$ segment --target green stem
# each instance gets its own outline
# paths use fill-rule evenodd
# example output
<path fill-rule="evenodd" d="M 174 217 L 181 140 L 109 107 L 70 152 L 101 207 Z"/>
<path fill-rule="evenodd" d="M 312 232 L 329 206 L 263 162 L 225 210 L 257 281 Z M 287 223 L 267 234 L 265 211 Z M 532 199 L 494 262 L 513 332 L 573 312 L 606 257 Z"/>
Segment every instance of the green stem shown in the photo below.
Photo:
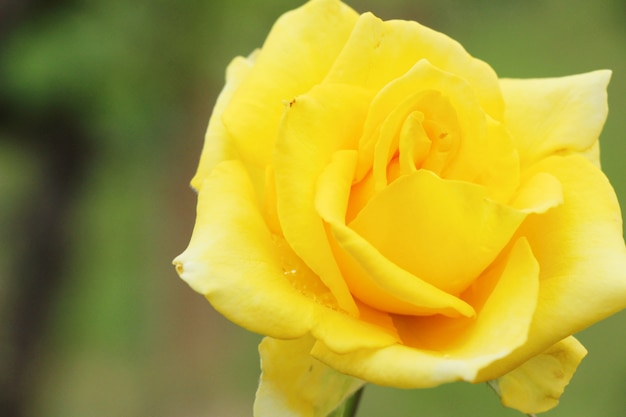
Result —
<path fill-rule="evenodd" d="M 336 410 L 331 413 L 328 417 L 355 417 L 358 409 L 365 385 L 358 390 L 350 397 L 345 400 Z"/>
<path fill-rule="evenodd" d="M 365 385 L 363 386 L 349 399 L 345 402 L 347 403 L 345 417 L 355 417 L 362 397 Z"/>

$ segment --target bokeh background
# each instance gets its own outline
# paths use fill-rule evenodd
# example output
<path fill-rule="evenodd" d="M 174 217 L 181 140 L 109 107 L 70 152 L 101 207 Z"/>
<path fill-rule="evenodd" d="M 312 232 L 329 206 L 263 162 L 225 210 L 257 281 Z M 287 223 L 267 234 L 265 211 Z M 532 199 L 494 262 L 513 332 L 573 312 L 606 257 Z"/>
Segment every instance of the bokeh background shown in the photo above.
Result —
<path fill-rule="evenodd" d="M 298 0 L 163 0 L 141 1 L 101 0 L 1 0 L 0 15 L 0 415 L 16 417 L 239 417 L 250 416 L 259 371 L 256 346 L 260 338 L 227 322 L 175 275 L 170 260 L 185 248 L 194 222 L 195 196 L 187 184 L 194 172 L 211 108 L 223 82 L 224 68 L 234 55 L 245 55 L 261 44 L 273 21 L 283 12 L 302 3 Z M 603 167 L 626 207 L 626 24 L 626 3 L 622 0 L 513 0 L 505 2 L 493 0 L 349 0 L 358 11 L 370 10 L 382 18 L 416 19 L 459 40 L 472 54 L 489 62 L 502 77 L 560 76 L 608 67 L 615 72 L 609 89 L 610 115 L 601 139 Z M 545 416 L 622 416 L 626 409 L 626 316 L 623 312 L 578 335 L 590 351 L 558 407 Z M 519 416 L 515 411 L 504 409 L 486 385 L 452 384 L 434 389 L 407 391 L 369 386 L 366 390 L 359 417 L 442 416 Z"/>

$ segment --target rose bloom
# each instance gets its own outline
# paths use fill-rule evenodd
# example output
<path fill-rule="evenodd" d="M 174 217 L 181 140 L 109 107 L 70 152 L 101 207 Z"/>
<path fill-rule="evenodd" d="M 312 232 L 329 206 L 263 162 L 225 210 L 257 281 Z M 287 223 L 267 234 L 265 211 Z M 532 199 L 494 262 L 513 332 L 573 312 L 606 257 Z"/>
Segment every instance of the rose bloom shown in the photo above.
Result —
<path fill-rule="evenodd" d="M 459 380 L 474 382 L 495 380 L 504 404 L 530 414 L 553 408 L 586 351 L 571 335 L 626 307 L 626 255 L 619 207 L 613 189 L 600 169 L 598 138 L 607 115 L 606 88 L 611 72 L 603 71 L 552 79 L 499 79 L 491 67 L 470 55 L 451 38 L 411 21 L 382 21 L 369 13 L 360 15 L 337 0 L 313 0 L 277 20 L 262 48 L 248 57 L 234 58 L 210 121 L 199 167 L 191 183 L 198 193 L 197 220 L 189 246 L 174 262 L 179 275 L 226 317 L 245 328 L 267 336 L 260 346 L 263 372 L 255 406 L 256 416 L 324 416 L 365 382 L 403 388 L 422 388 Z"/>

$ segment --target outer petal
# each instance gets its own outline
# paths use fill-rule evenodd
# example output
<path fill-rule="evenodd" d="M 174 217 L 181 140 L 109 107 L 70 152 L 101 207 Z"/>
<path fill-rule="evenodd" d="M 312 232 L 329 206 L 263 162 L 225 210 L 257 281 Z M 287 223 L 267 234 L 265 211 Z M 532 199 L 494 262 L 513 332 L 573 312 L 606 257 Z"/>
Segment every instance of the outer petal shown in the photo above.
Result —
<path fill-rule="evenodd" d="M 359 379 L 342 374 L 324 364 L 310 355 L 310 351 L 314 343 L 314 339 L 308 336 L 287 342 L 266 337 L 258 347 L 261 355 L 262 373 L 254 407 L 254 417 L 325 417 L 348 397 L 361 387 L 365 382 Z"/>
<path fill-rule="evenodd" d="M 351 8 L 336 0 L 312 0 L 301 7 L 284 15 L 277 21 L 262 48 L 252 71 L 233 95 L 231 102 L 224 112 L 223 120 L 229 132 L 233 137 L 244 161 L 263 166 L 270 162 L 277 129 L 284 107 L 284 103 L 290 101 L 296 96 L 306 92 L 321 81 L 341 50 L 353 27 L 358 16 Z"/>
<path fill-rule="evenodd" d="M 449 319 L 437 320 L 428 326 L 429 318 L 422 318 L 422 323 L 397 321 L 398 328 L 404 344 L 398 344 L 380 349 L 365 349 L 341 355 L 318 341 L 312 351 L 313 355 L 339 371 L 377 384 L 406 388 L 424 388 L 458 380 L 475 381 L 480 369 L 499 358 L 505 357 L 525 342 L 537 299 L 538 277 L 538 267 L 525 240 L 521 239 L 477 282 L 477 286 L 468 296 L 477 304 L 482 304 L 476 319 Z M 444 338 L 434 337 L 439 331 Z M 487 289 L 492 290 L 483 301 Z M 427 342 L 420 342 L 419 338 L 424 338 Z"/>
<path fill-rule="evenodd" d="M 198 200 L 196 225 L 188 248 L 174 260 L 178 273 L 194 290 L 206 296 L 213 306 L 232 321 L 252 331 L 277 337 L 293 338 L 301 336 L 309 330 L 312 324 L 313 303 L 309 301 L 292 286 L 286 276 L 280 252 L 268 230 L 258 209 L 253 188 L 243 166 L 237 161 L 227 161 L 219 164 L 201 186 Z"/>
<path fill-rule="evenodd" d="M 593 151 L 607 116 L 608 110 L 606 88 L 612 72 L 603 70 L 568 77 L 536 79 L 504 79 L 500 82 L 506 105 L 505 122 L 513 137 L 520 154 L 522 166 L 527 166 L 540 159 L 555 153 L 588 153 L 589 157 L 597 157 L 597 152 Z"/>
<path fill-rule="evenodd" d="M 209 175 L 214 167 L 220 162 L 226 160 L 236 158 L 237 152 L 232 139 L 226 130 L 222 122 L 222 114 L 225 108 L 229 103 L 234 92 L 241 82 L 249 73 L 254 63 L 255 54 L 248 58 L 238 57 L 233 60 L 228 67 L 226 73 L 226 83 L 215 104 L 209 123 L 200 160 L 199 166 L 191 184 L 198 191 L 202 183 Z"/>
<path fill-rule="evenodd" d="M 546 411 L 556 406 L 562 393 L 572 377 L 577 367 L 587 353 L 586 349 L 573 337 L 567 337 L 539 355 L 532 358 L 517 368 L 498 379 L 499 394 L 505 406 L 517 409 L 525 413 L 538 413 Z"/>
<path fill-rule="evenodd" d="M 571 155 L 564 157 L 551 157 L 534 165 L 529 175 L 538 172 L 546 172 L 559 179 L 563 188 L 565 203 L 543 214 L 529 217 L 520 227 L 519 234 L 527 237 L 541 268 L 541 282 L 538 305 L 528 342 L 510 357 L 484 370 L 480 379 L 492 379 L 507 372 L 527 359 L 542 352 L 558 341 L 587 327 L 621 310 L 626 307 L 626 250 L 623 239 L 620 209 L 613 190 L 603 173 L 581 155 Z"/>

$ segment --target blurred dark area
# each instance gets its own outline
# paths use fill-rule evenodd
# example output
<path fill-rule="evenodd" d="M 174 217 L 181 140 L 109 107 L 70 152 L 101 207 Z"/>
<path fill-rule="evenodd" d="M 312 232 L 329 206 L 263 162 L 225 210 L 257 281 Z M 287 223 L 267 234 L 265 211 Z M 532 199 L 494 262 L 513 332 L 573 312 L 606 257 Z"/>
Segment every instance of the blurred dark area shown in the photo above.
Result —
<path fill-rule="evenodd" d="M 0 402 L 0 417 L 162 416 L 205 416 L 230 417 L 249 416 L 258 377 L 257 335 L 248 334 L 214 312 L 208 303 L 177 278 L 170 261 L 187 246 L 195 218 L 195 196 L 188 185 L 196 166 L 211 108 L 223 83 L 225 66 L 236 55 L 246 55 L 261 44 L 276 17 L 303 2 L 291 0 L 177 1 L 66 0 L 0 0 Z M 360 12 L 370 10 L 380 17 L 418 20 L 457 39 L 474 55 L 490 63 L 502 77 L 560 76 L 608 67 L 614 71 L 609 91 L 610 115 L 601 140 L 603 168 L 626 206 L 626 172 L 622 161 L 626 152 L 626 44 L 626 8 L 621 0 L 587 1 L 404 0 L 348 2 Z M 623 312 L 579 335 L 590 352 L 563 398 L 561 406 L 546 416 L 618 416 L 626 409 L 625 316 Z M 368 387 L 359 416 L 514 416 L 519 414 L 502 408 L 493 394 L 484 386 L 454 384 L 431 390 L 405 391 Z"/>

